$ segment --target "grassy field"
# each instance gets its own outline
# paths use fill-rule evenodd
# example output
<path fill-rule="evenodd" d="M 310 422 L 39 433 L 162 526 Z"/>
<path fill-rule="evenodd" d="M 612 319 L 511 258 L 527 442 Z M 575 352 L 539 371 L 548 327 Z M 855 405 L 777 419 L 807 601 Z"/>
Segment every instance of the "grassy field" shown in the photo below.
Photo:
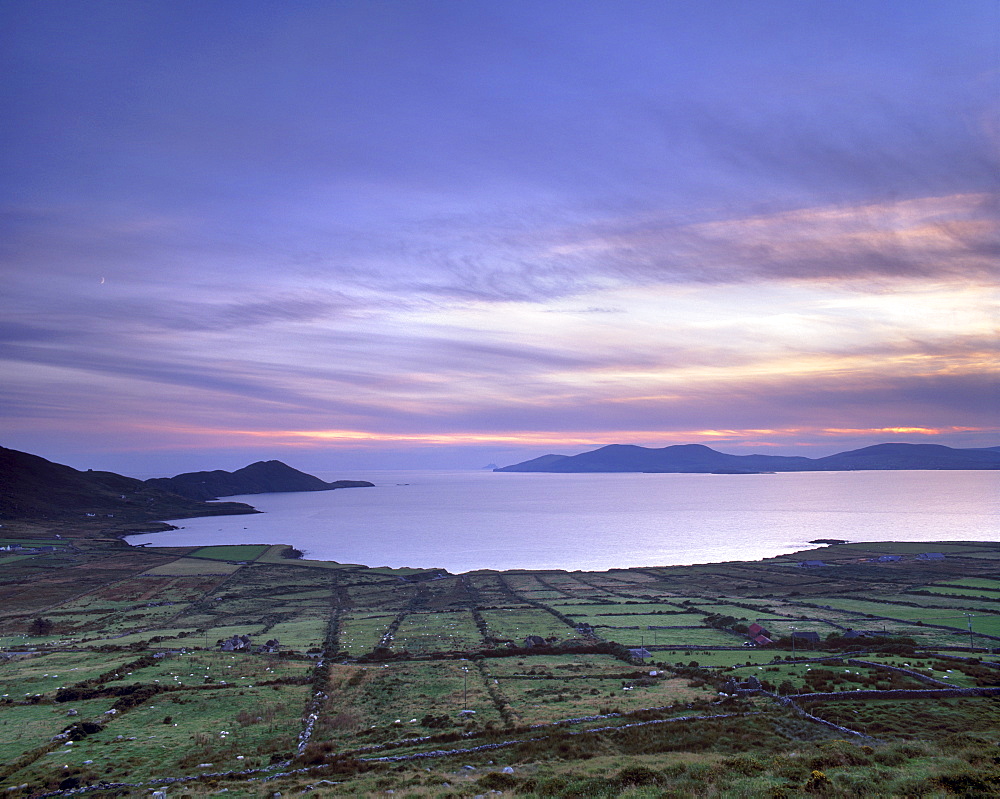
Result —
<path fill-rule="evenodd" d="M 528 636 L 538 636 L 542 638 L 554 637 L 562 640 L 574 636 L 573 629 L 550 613 L 534 608 L 513 608 L 497 610 L 485 610 L 480 613 L 487 624 L 491 635 L 498 639 L 506 639 L 520 643 Z"/>
<path fill-rule="evenodd" d="M 180 576 L 203 575 L 230 575 L 242 567 L 236 563 L 230 563 L 216 559 L 202 559 L 191 557 L 183 557 L 169 563 L 154 567 L 145 572 L 145 576 Z"/>
<path fill-rule="evenodd" d="M 365 615 L 353 614 L 346 614 L 340 618 L 339 650 L 357 656 L 374 650 L 389 627 L 395 617 L 391 615 Z"/>
<path fill-rule="evenodd" d="M 199 548 L 190 553 L 188 557 L 235 562 L 243 561 L 250 562 L 255 560 L 271 547 L 262 544 L 260 545 L 242 545 L 208 546 Z"/>
<path fill-rule="evenodd" d="M 456 576 L 423 569 L 384 569 L 283 558 L 284 546 L 123 549 L 111 541 L 49 555 L 0 558 L 0 787 L 14 797 L 125 781 L 136 797 L 157 789 L 163 779 L 184 778 L 171 795 L 341 795 L 473 796 L 493 791 L 522 796 L 865 796 L 873 784 L 889 795 L 1000 795 L 995 736 L 1000 719 L 996 697 L 871 699 L 863 691 L 1000 686 L 1000 608 L 1000 544 L 830 546 L 816 556 L 836 564 L 826 571 L 797 569 L 795 559 L 597 573 L 515 572 Z M 774 636 L 818 632 L 820 642 L 752 648 L 733 626 L 759 620 Z M 789 697 L 815 716 L 861 734 L 842 733 L 797 713 L 767 693 L 719 694 L 754 677 L 776 695 Z M 913 556 L 925 550 L 946 552 L 941 579 Z M 888 551 L 905 557 L 885 567 L 868 561 Z M 627 648 L 643 645 L 652 651 L 644 663 L 632 659 Z M 843 639 L 847 628 L 877 634 L 876 639 Z M 221 652 L 220 641 L 242 636 L 239 651 Z M 567 621 L 592 625 L 594 637 L 576 630 Z M 528 635 L 547 639 L 543 646 L 523 647 Z M 817 701 L 804 694 L 843 692 Z M 378 761 L 407 754 L 413 761 Z"/>
<path fill-rule="evenodd" d="M 407 651 L 415 654 L 440 651 L 462 651 L 481 648 L 482 638 L 469 611 L 411 613 L 404 618 L 394 637 L 393 646 L 398 649 Z"/>

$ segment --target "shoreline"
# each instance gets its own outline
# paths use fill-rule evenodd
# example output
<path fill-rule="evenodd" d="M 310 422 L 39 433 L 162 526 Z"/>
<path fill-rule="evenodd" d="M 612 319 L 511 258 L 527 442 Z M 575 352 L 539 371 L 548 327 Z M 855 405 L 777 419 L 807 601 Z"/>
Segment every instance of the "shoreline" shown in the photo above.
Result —
<path fill-rule="evenodd" d="M 899 554 L 899 560 L 884 561 L 885 564 L 902 565 L 914 562 L 931 563 L 936 562 L 920 556 L 932 553 L 942 554 L 963 547 L 981 547 L 984 541 L 943 539 L 934 541 L 840 541 L 833 543 L 824 543 L 782 554 L 750 560 L 744 559 L 678 564 L 652 564 L 610 567 L 606 569 L 584 570 L 561 567 L 545 568 L 541 567 L 483 568 L 452 572 L 441 566 L 400 566 L 378 565 L 302 557 L 285 557 L 279 562 L 285 565 L 318 568 L 329 566 L 377 571 L 431 573 L 452 577 L 492 574 L 562 573 L 569 574 L 603 574 L 618 572 L 695 568 L 728 567 L 741 564 L 754 565 L 772 564 L 802 570 L 806 573 L 815 571 L 830 576 L 836 568 L 846 564 L 876 563 L 875 559 L 856 556 L 856 552 Z M 297 551 L 293 544 L 254 542 L 157 547 L 154 543 L 134 544 L 124 541 L 133 550 L 161 551 L 190 550 L 184 557 L 197 557 L 196 552 L 202 549 L 220 550 L 229 547 L 265 547 L 265 552 L 280 549 Z M 821 562 L 805 556 L 825 553 L 826 561 Z M 275 563 L 274 559 L 262 562 Z"/>

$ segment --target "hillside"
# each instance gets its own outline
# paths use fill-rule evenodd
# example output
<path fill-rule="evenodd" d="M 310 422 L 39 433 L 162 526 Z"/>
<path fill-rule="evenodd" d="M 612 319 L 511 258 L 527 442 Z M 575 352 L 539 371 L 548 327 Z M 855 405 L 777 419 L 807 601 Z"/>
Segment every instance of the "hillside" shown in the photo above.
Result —
<path fill-rule="evenodd" d="M 85 472 L 27 453 L 0 447 L 0 518 L 7 520 L 19 519 L 60 520 L 98 518 L 116 523 L 211 515 L 224 515 L 256 512 L 250 505 L 230 502 L 210 504 L 190 499 L 136 479 L 109 472 L 89 470 Z"/>
<path fill-rule="evenodd" d="M 192 500 L 209 500 L 222 496 L 283 492 L 321 491 L 352 487 L 373 487 L 372 482 L 343 480 L 328 483 L 276 460 L 255 463 L 233 472 L 220 470 L 185 473 L 169 478 L 156 478 L 146 481 L 147 485 L 176 493 Z"/>
<path fill-rule="evenodd" d="M 846 543 L 758 561 L 571 572 L 558 569 L 448 573 L 441 569 L 398 569 L 285 558 L 285 545 L 129 548 L 115 541 L 79 543 L 47 535 L 0 559 L 0 642 L 4 647 L 0 783 L 9 797 L 265 797 L 466 797 L 638 799 L 642 797 L 984 797 L 1000 795 L 996 740 L 1000 722 L 999 542 Z"/>
<path fill-rule="evenodd" d="M 973 448 L 962 449 L 932 444 L 886 443 L 815 459 L 800 456 L 746 455 L 731 455 L 697 444 L 650 448 L 632 445 L 610 445 L 574 456 L 548 455 L 495 470 L 505 472 L 597 473 L 602 472 L 687 473 L 729 473 L 877 470 L 925 470 L 938 469 L 963 470 L 1000 469 L 1000 448 Z"/>

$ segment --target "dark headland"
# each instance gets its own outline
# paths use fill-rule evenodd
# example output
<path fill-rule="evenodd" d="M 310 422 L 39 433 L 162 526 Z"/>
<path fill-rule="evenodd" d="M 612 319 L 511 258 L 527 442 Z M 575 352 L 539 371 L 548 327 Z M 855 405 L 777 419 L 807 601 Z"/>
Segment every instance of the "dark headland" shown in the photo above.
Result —
<path fill-rule="evenodd" d="M 0 520 L 79 521 L 95 524 L 151 522 L 155 520 L 202 516 L 257 513 L 253 506 L 238 502 L 207 502 L 223 496 L 280 492 L 318 491 L 352 487 L 372 487 L 370 482 L 345 480 L 328 483 L 274 460 L 255 463 L 233 472 L 219 470 L 181 474 L 174 477 L 143 480 L 105 471 L 82 471 L 27 453 L 0 446 Z"/>

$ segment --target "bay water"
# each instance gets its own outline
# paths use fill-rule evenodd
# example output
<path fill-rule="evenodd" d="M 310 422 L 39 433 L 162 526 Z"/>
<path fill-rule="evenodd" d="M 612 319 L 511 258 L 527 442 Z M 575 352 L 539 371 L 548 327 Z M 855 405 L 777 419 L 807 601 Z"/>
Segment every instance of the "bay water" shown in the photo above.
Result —
<path fill-rule="evenodd" d="M 343 474 L 316 473 L 324 479 L 365 479 L 376 487 L 313 492 L 251 495 L 227 498 L 252 504 L 261 514 L 174 520 L 180 530 L 128 537 L 129 543 L 174 546 L 251 543 L 288 544 L 303 550 L 308 558 L 376 566 L 442 568 L 457 573 L 480 569 L 538 569 L 603 570 L 611 568 L 754 560 L 810 548 L 809 541 L 820 538 L 872 541 L 1000 541 L 1000 471 L 881 471 L 793 473 L 749 475 L 674 474 L 571 474 L 422 471 L 391 471 Z"/>

